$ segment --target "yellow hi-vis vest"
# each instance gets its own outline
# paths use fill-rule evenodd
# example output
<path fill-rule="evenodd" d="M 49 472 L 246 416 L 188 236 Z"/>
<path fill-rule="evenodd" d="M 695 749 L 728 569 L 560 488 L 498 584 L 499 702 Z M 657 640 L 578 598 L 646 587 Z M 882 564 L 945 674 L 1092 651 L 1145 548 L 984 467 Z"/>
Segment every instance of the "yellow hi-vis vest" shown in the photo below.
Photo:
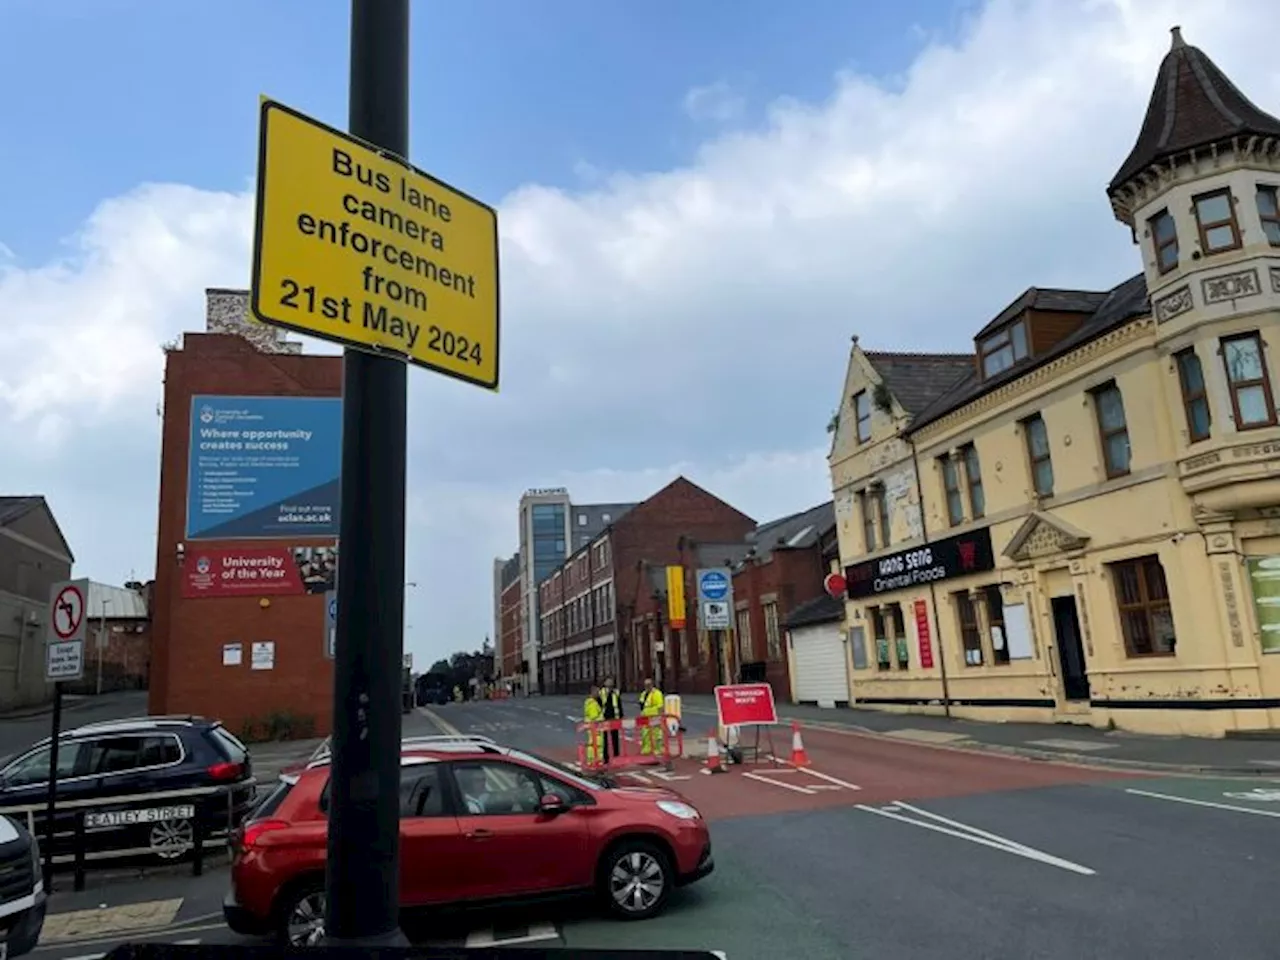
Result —
<path fill-rule="evenodd" d="M 663 711 L 665 699 L 661 691 L 655 687 L 646 694 L 642 694 L 640 703 L 642 715 L 650 717 L 660 716 Z"/>
<path fill-rule="evenodd" d="M 583 712 L 583 717 L 585 722 L 596 722 L 603 719 L 603 709 L 599 701 L 594 697 L 589 697 L 584 701 Z"/>

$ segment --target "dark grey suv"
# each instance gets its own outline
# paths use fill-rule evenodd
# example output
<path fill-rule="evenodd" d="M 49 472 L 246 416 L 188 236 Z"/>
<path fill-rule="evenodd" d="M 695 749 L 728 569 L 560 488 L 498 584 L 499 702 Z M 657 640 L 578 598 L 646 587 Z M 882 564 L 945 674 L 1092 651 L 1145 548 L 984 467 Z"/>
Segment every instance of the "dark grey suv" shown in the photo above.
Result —
<path fill-rule="evenodd" d="M 248 749 L 218 722 L 195 716 L 128 719 L 84 725 L 61 733 L 58 750 L 56 834 L 52 853 L 59 858 L 75 853 L 76 834 L 82 831 L 86 852 L 149 854 L 172 860 L 191 851 L 197 831 L 210 841 L 237 826 L 254 804 L 255 786 Z M 21 819 L 43 837 L 44 805 L 50 766 L 50 741 L 46 738 L 0 766 L 0 812 Z"/>

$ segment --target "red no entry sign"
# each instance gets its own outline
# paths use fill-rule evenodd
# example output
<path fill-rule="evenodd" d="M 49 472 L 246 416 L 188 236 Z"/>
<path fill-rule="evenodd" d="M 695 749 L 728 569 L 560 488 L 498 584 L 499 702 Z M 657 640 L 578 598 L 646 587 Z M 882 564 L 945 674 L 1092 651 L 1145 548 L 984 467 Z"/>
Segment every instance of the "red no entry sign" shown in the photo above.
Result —
<path fill-rule="evenodd" d="M 50 640 L 63 642 L 83 638 L 87 599 L 87 581 L 74 581 L 57 584 L 53 587 L 49 613 Z"/>

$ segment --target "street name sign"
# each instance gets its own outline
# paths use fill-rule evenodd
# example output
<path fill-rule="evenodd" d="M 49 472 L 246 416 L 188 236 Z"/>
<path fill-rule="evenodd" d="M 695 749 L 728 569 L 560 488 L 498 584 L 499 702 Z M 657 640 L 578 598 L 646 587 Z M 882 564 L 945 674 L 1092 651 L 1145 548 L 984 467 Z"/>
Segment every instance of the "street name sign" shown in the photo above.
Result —
<path fill-rule="evenodd" d="M 392 356 L 494 391 L 498 388 L 500 311 L 497 218 L 494 209 L 392 155 L 264 97 L 261 108 L 251 305 L 254 316 L 264 323 L 357 348 Z"/>

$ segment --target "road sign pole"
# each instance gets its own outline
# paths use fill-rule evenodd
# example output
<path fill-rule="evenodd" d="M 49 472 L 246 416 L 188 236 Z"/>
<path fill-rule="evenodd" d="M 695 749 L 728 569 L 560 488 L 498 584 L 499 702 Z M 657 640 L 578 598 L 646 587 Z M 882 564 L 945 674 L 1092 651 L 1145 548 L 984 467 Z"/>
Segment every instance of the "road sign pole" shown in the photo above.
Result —
<path fill-rule="evenodd" d="M 61 729 L 62 699 L 62 682 L 55 682 L 52 715 L 48 782 L 47 787 L 44 832 L 44 886 L 46 891 L 52 893 L 54 889 L 53 880 L 53 866 L 56 800 L 56 776 L 58 764 L 59 741 Z"/>
<path fill-rule="evenodd" d="M 347 348 L 344 357 L 342 470 L 333 746 L 326 907 L 326 938 L 337 945 L 406 945 L 398 924 L 398 820 L 406 475 L 406 367 L 404 361 Z M 352 0 L 350 58 L 349 133 L 404 158 L 408 156 L 409 0 Z"/>

